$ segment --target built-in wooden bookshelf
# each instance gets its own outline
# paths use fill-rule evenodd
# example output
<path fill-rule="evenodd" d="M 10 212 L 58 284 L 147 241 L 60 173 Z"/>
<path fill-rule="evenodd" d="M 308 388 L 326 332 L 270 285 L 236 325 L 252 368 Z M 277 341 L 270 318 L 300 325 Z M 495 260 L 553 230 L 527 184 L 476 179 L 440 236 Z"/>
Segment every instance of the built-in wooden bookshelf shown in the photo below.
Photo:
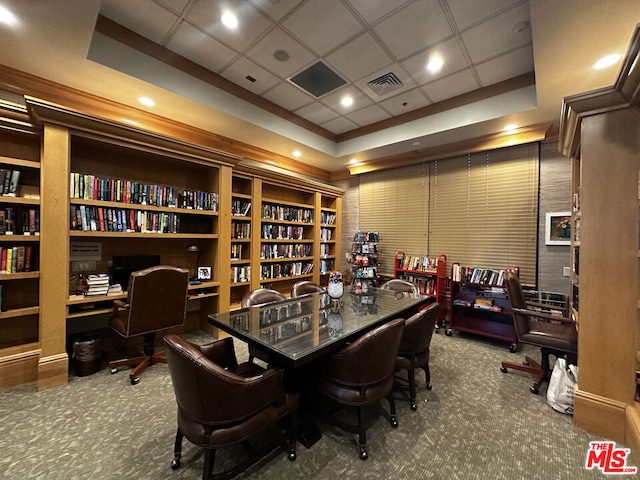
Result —
<path fill-rule="evenodd" d="M 640 170 L 640 112 L 638 105 L 640 90 L 640 70 L 636 67 L 640 56 L 640 28 L 637 27 L 615 84 L 610 87 L 566 97 L 563 104 L 559 141 L 559 150 L 572 160 L 574 209 L 572 218 L 575 234 L 572 240 L 573 263 L 572 280 L 573 289 L 572 312 L 578 323 L 578 365 L 580 373 L 575 393 L 574 422 L 586 430 L 637 449 L 640 445 L 640 403 L 636 402 L 636 373 L 640 368 L 640 310 L 639 305 L 640 279 L 640 192 L 639 188 Z"/>

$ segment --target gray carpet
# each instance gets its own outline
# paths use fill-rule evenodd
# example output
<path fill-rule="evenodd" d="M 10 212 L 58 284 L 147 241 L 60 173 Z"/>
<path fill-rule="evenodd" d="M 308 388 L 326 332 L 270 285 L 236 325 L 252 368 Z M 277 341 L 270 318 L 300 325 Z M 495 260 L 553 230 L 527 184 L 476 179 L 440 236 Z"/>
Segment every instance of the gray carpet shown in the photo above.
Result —
<path fill-rule="evenodd" d="M 431 363 L 433 390 L 420 389 L 418 411 L 412 412 L 400 393 L 397 397 L 399 429 L 393 430 L 383 416 L 371 411 L 375 423 L 368 431 L 369 460 L 363 462 L 358 458 L 356 437 L 322 421 L 317 422 L 324 436 L 309 450 L 298 444 L 298 459 L 289 463 L 284 453 L 277 453 L 238 477 L 245 479 L 360 479 L 364 478 L 429 479 L 574 479 L 607 478 L 597 470 L 587 471 L 584 467 L 588 442 L 601 439 L 574 426 L 571 417 L 556 413 L 546 403 L 546 388 L 537 396 L 529 393 L 530 377 L 517 372 L 501 373 L 499 368 L 501 359 L 521 359 L 525 352 L 538 359 L 539 352 L 526 346 L 514 354 L 509 353 L 506 344 L 457 334 L 450 338 L 441 333 L 433 337 Z M 146 371 L 137 386 L 130 385 L 126 369 L 112 376 L 106 368 L 86 377 L 70 377 L 69 385 L 39 392 L 31 384 L 0 392 L 0 477 L 9 480 L 105 479 L 200 479 L 202 474 L 203 453 L 185 439 L 182 467 L 174 472 L 170 468 L 176 424 L 176 405 L 166 365 L 157 365 Z M 186 336 L 198 342 L 207 341 L 206 335 L 199 333 Z M 238 356 L 246 359 L 246 347 L 237 341 Z M 220 454 L 221 462 L 237 453 Z M 419 375 L 419 385 L 424 388 L 424 377 Z M 619 475 L 625 479 L 635 476 Z"/>

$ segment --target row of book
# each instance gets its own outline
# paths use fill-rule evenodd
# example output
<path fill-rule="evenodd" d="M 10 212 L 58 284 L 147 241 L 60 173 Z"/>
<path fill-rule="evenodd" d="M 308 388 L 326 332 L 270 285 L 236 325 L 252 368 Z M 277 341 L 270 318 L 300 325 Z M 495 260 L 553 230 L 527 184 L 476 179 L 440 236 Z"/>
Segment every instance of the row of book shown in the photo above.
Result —
<path fill-rule="evenodd" d="M 494 269 L 468 266 L 462 266 L 456 263 L 452 264 L 452 281 L 459 282 L 466 282 L 470 283 L 503 286 L 504 284 L 505 270 L 503 269 L 498 270 Z M 518 271 L 517 266 L 511 270 Z"/>
<path fill-rule="evenodd" d="M 334 229 L 326 228 L 321 228 L 320 233 L 320 240 L 323 241 L 330 241 L 332 237 L 333 232 L 332 230 Z"/>
<path fill-rule="evenodd" d="M 404 279 L 409 281 L 415 284 L 419 287 L 421 292 L 425 295 L 436 295 L 436 282 L 434 278 L 427 277 L 423 276 L 417 276 L 409 274 L 401 274 L 396 278 Z"/>
<path fill-rule="evenodd" d="M 285 225 L 263 224 L 262 227 L 262 239 L 279 239 L 302 240 L 304 237 L 304 228 L 299 226 Z"/>
<path fill-rule="evenodd" d="M 231 266 L 231 273 L 230 278 L 232 285 L 233 283 L 250 282 L 250 266 Z"/>
<path fill-rule="evenodd" d="M 234 199 L 232 202 L 232 215 L 237 216 L 248 216 L 251 206 L 251 202 L 246 201 L 242 200 Z"/>
<path fill-rule="evenodd" d="M 217 193 L 183 189 L 162 185 L 150 184 L 121 179 L 103 178 L 88 174 L 84 174 L 77 172 L 72 172 L 70 176 L 70 198 L 96 200 L 158 206 L 217 211 L 218 207 L 219 197 Z"/>
<path fill-rule="evenodd" d="M 352 244 L 351 252 L 356 253 L 360 253 L 369 255 L 373 255 L 378 253 L 378 245 L 375 243 L 360 243 L 356 242 Z"/>
<path fill-rule="evenodd" d="M 250 237 L 251 226 L 249 223 L 239 222 L 232 222 L 232 239 L 249 239 Z"/>
<path fill-rule="evenodd" d="M 0 169 L 0 194 L 7 196 L 17 196 L 19 187 L 22 174 L 21 170 L 4 169 Z"/>
<path fill-rule="evenodd" d="M 8 235 L 12 234 L 23 235 L 38 235 L 40 231 L 40 213 L 38 209 L 17 209 L 11 207 L 0 210 L 0 235 Z"/>
<path fill-rule="evenodd" d="M 366 232 L 358 231 L 354 236 L 354 242 L 358 242 L 360 243 L 367 242 L 371 242 L 376 243 L 380 241 L 380 237 L 378 232 Z"/>
<path fill-rule="evenodd" d="M 36 266 L 34 264 L 34 251 L 33 246 L 8 246 L 0 247 L 0 274 L 6 274 L 26 272 L 37 270 Z"/>
<path fill-rule="evenodd" d="M 70 230 L 110 232 L 142 232 L 165 233 L 180 233 L 180 215 L 175 213 L 149 212 L 140 210 L 107 208 L 82 205 L 78 206 L 72 205 L 70 209 Z"/>
<path fill-rule="evenodd" d="M 313 262 L 288 262 L 286 263 L 279 263 L 263 265 L 261 267 L 261 279 L 266 279 L 288 277 L 303 275 L 311 273 L 313 269 Z"/>
<path fill-rule="evenodd" d="M 336 222 L 336 214 L 331 212 L 322 211 L 321 214 L 321 223 L 325 225 L 334 225 Z"/>
<path fill-rule="evenodd" d="M 320 272 L 323 276 L 324 275 L 328 273 L 334 269 L 334 260 L 332 259 L 321 259 L 320 262 Z"/>
<path fill-rule="evenodd" d="M 231 245 L 231 260 L 238 260 L 242 259 L 242 257 L 243 245 L 241 244 L 235 243 Z"/>
<path fill-rule="evenodd" d="M 332 246 L 328 244 L 320 244 L 320 256 L 322 257 L 326 257 L 332 254 L 331 252 Z"/>
<path fill-rule="evenodd" d="M 497 305 L 481 303 L 477 301 L 476 302 L 472 302 L 461 299 L 456 299 L 452 301 L 454 306 L 459 306 L 467 308 L 472 308 L 478 310 L 483 310 L 493 312 L 502 312 L 503 310 L 502 306 Z"/>
<path fill-rule="evenodd" d="M 274 204 L 263 204 L 262 213 L 262 218 L 267 219 L 287 221 L 293 221 L 305 223 L 313 223 L 313 210 L 308 208 L 303 208 L 286 206 Z"/>
<path fill-rule="evenodd" d="M 406 270 L 421 271 L 428 271 L 437 268 L 438 264 L 438 259 L 425 256 L 398 255 L 396 258 L 397 262 L 396 268 Z"/>
<path fill-rule="evenodd" d="M 311 255 L 311 244 L 263 244 L 261 247 L 260 259 L 293 258 L 307 257 Z"/>

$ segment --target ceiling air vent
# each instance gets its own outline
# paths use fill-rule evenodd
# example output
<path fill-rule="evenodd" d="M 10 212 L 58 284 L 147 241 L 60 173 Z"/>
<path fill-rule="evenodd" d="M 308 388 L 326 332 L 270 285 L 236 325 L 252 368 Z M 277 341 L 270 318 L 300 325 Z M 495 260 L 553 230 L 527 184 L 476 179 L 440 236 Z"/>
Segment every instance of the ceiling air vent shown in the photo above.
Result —
<path fill-rule="evenodd" d="M 374 92 L 380 96 L 386 95 L 388 93 L 397 89 L 401 88 L 403 85 L 402 81 L 392 72 L 390 72 L 368 82 L 367 84 Z"/>

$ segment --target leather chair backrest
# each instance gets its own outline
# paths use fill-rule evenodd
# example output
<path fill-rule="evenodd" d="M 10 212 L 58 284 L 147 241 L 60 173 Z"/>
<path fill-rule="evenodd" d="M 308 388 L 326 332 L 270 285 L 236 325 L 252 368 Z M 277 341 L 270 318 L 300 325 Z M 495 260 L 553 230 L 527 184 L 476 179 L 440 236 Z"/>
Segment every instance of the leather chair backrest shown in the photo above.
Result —
<path fill-rule="evenodd" d="M 515 271 L 509 270 L 505 270 L 505 283 L 511 307 L 514 308 L 526 309 L 527 305 L 518 275 Z M 513 311 L 514 326 L 518 337 L 519 338 L 530 331 L 530 317 L 527 315 Z"/>
<path fill-rule="evenodd" d="M 185 319 L 188 296 L 188 270 L 166 265 L 161 265 L 134 272 L 130 276 L 128 286 L 128 312 L 126 320 L 126 336 L 140 335 L 146 333 L 183 325 Z"/>
<path fill-rule="evenodd" d="M 416 297 L 420 295 L 420 290 L 418 286 L 414 283 L 403 279 L 391 279 L 381 285 L 380 289 L 385 289 L 400 292 L 407 292 L 412 294 Z"/>
<path fill-rule="evenodd" d="M 211 360 L 202 352 L 201 347 L 185 340 L 176 335 L 164 336 L 165 350 L 177 403 L 186 416 L 202 424 L 217 425 L 236 423 L 250 417 L 273 401 L 272 397 L 263 405 L 247 405 L 245 401 L 254 401 L 256 397 L 246 398 L 242 393 L 251 381 L 226 369 L 227 365 L 220 365 Z M 229 343 L 231 362 L 236 363 L 231 336 L 218 341 Z"/>
<path fill-rule="evenodd" d="M 249 292 L 243 297 L 242 302 L 242 308 L 245 308 L 253 306 L 260 305 L 286 299 L 284 295 L 279 292 L 275 290 L 263 288 L 260 288 Z"/>
<path fill-rule="evenodd" d="M 429 349 L 440 307 L 439 303 L 434 302 L 424 309 L 415 314 L 406 320 L 404 331 L 399 349 L 399 352 L 403 354 L 415 354 Z"/>
<path fill-rule="evenodd" d="M 320 286 L 311 281 L 306 280 L 302 280 L 294 284 L 291 291 L 291 296 L 294 298 L 306 294 L 317 292 L 324 292 L 325 290 Z"/>
<path fill-rule="evenodd" d="M 362 336 L 339 351 L 331 355 L 331 360 L 324 365 L 322 375 L 344 385 L 357 386 L 367 386 L 383 381 L 394 374 L 397 354 L 404 328 L 405 319 L 396 319 L 378 327 Z"/>

